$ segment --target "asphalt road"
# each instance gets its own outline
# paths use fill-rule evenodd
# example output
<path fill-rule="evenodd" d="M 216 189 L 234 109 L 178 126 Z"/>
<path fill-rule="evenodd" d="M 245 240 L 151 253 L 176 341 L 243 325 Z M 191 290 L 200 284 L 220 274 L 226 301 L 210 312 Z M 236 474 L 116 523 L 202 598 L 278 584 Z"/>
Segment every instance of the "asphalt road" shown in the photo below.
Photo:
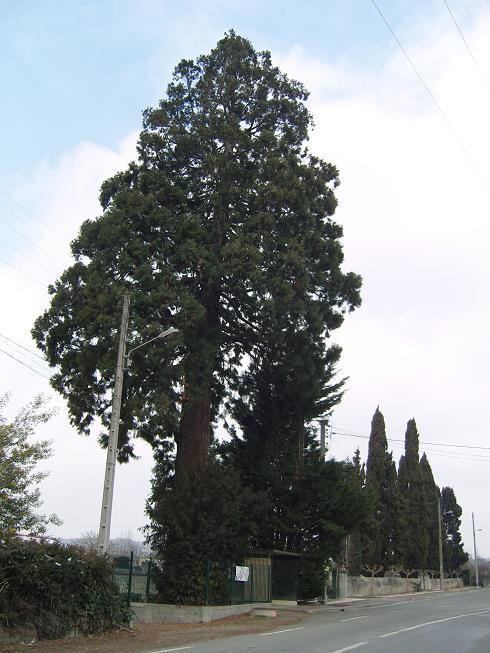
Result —
<path fill-rule="evenodd" d="M 158 653 L 178 651 L 193 653 L 304 653 L 346 653 L 351 650 L 360 653 L 490 653 L 490 589 L 423 594 L 419 596 L 397 597 L 352 603 L 341 611 L 340 607 L 321 609 L 297 626 L 259 634 L 210 641 L 188 646 L 160 649 Z"/>

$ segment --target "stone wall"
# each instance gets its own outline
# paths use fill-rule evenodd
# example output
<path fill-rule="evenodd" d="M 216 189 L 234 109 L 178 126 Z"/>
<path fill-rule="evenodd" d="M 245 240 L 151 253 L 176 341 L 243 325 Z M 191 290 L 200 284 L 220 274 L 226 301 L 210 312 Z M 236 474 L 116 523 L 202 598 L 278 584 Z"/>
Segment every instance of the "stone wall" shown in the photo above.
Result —
<path fill-rule="evenodd" d="M 225 606 L 194 606 L 146 603 L 132 603 L 131 607 L 134 615 L 133 624 L 142 623 L 206 623 L 227 617 L 250 613 L 254 607 L 270 607 L 270 604 L 248 604 Z"/>
<path fill-rule="evenodd" d="M 346 578 L 346 583 L 339 583 L 341 589 L 344 584 L 345 590 L 345 595 L 340 598 L 351 597 L 353 598 L 358 597 L 381 596 L 409 593 L 420 591 L 425 591 L 440 590 L 440 584 L 439 579 L 432 579 L 428 576 L 424 576 L 420 578 L 402 578 L 398 576 L 386 577 L 370 577 L 360 576 L 354 577 L 350 576 Z M 463 582 L 461 578 L 443 579 L 443 590 L 457 589 L 463 587 Z"/>

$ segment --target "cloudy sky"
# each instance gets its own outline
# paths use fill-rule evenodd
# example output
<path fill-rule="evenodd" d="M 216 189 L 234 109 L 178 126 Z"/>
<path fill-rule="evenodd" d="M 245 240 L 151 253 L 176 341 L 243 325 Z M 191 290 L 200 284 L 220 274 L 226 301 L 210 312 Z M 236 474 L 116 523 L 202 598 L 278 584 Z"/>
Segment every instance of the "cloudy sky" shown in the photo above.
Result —
<path fill-rule="evenodd" d="M 479 552 L 490 557 L 489 466 L 489 334 L 490 66 L 490 0 L 447 0 L 457 27 L 444 0 L 378 0 L 377 4 L 428 88 L 424 86 L 370 0 L 282 1 L 96 0 L 73 2 L 25 0 L 0 6 L 0 81 L 3 92 L 0 108 L 0 283 L 2 306 L 0 317 L 0 392 L 11 390 L 10 415 L 39 392 L 47 394 L 60 413 L 39 435 L 53 439 L 54 455 L 47 465 L 52 474 L 42 485 L 45 512 L 56 512 L 65 523 L 51 532 L 69 538 L 98 527 L 105 456 L 92 437 L 78 436 L 69 423 L 63 400 L 49 388 L 47 366 L 31 352 L 35 349 L 29 333 L 34 319 L 48 304 L 46 288 L 69 263 L 69 244 L 84 219 L 98 215 L 98 190 L 102 181 L 134 159 L 142 109 L 158 102 L 178 60 L 207 52 L 230 27 L 252 40 L 257 49 L 271 49 L 275 63 L 310 89 L 309 106 L 316 122 L 310 149 L 339 167 L 341 175 L 337 219 L 344 227 L 345 268 L 364 276 L 363 304 L 333 337 L 343 346 L 342 373 L 349 376 L 348 391 L 334 414 L 329 455 L 345 459 L 359 446 L 365 456 L 372 414 L 378 404 L 384 414 L 395 458 L 399 458 L 407 420 L 415 418 L 438 485 L 452 485 L 463 508 L 463 535 L 467 550 L 472 548 L 471 513 L 475 512 Z M 144 509 L 151 473 L 151 451 L 140 443 L 140 459 L 117 470 L 112 535 L 137 531 L 145 522 Z"/>

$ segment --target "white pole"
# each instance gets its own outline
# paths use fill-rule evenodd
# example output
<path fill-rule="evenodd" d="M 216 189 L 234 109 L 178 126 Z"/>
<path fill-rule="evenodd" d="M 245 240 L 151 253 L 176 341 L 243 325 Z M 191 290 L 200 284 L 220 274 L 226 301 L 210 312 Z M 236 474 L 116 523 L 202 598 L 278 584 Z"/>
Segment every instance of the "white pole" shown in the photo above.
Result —
<path fill-rule="evenodd" d="M 440 590 L 443 591 L 443 557 L 442 534 L 442 524 L 441 509 L 440 498 L 438 498 L 438 526 L 439 548 L 439 563 L 440 585 Z"/>
<path fill-rule="evenodd" d="M 325 432 L 326 420 L 321 418 L 320 423 L 320 459 L 323 463 L 325 461 L 326 443 L 326 430 Z"/>
<path fill-rule="evenodd" d="M 99 554 L 105 554 L 109 545 L 115 471 L 117 456 L 118 434 L 120 418 L 123 382 L 126 339 L 129 316 L 129 295 L 125 294 L 123 298 L 123 306 L 119 338 L 119 343 L 112 404 L 111 418 L 106 463 L 100 521 L 97 548 Z"/>
<path fill-rule="evenodd" d="M 475 570 L 475 584 L 477 588 L 479 585 L 478 565 L 477 558 L 476 538 L 475 531 L 474 513 L 472 513 L 473 538 L 474 542 L 474 548 Z"/>

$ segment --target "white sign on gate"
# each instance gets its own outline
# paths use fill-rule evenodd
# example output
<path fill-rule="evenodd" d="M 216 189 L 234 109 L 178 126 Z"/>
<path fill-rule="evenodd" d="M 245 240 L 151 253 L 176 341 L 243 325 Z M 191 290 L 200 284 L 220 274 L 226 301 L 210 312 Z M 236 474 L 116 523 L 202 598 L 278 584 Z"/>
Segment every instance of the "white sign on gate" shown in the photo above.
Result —
<path fill-rule="evenodd" d="M 247 566 L 236 566 L 235 569 L 235 580 L 238 581 L 243 582 L 247 582 L 249 578 L 249 567 Z"/>

